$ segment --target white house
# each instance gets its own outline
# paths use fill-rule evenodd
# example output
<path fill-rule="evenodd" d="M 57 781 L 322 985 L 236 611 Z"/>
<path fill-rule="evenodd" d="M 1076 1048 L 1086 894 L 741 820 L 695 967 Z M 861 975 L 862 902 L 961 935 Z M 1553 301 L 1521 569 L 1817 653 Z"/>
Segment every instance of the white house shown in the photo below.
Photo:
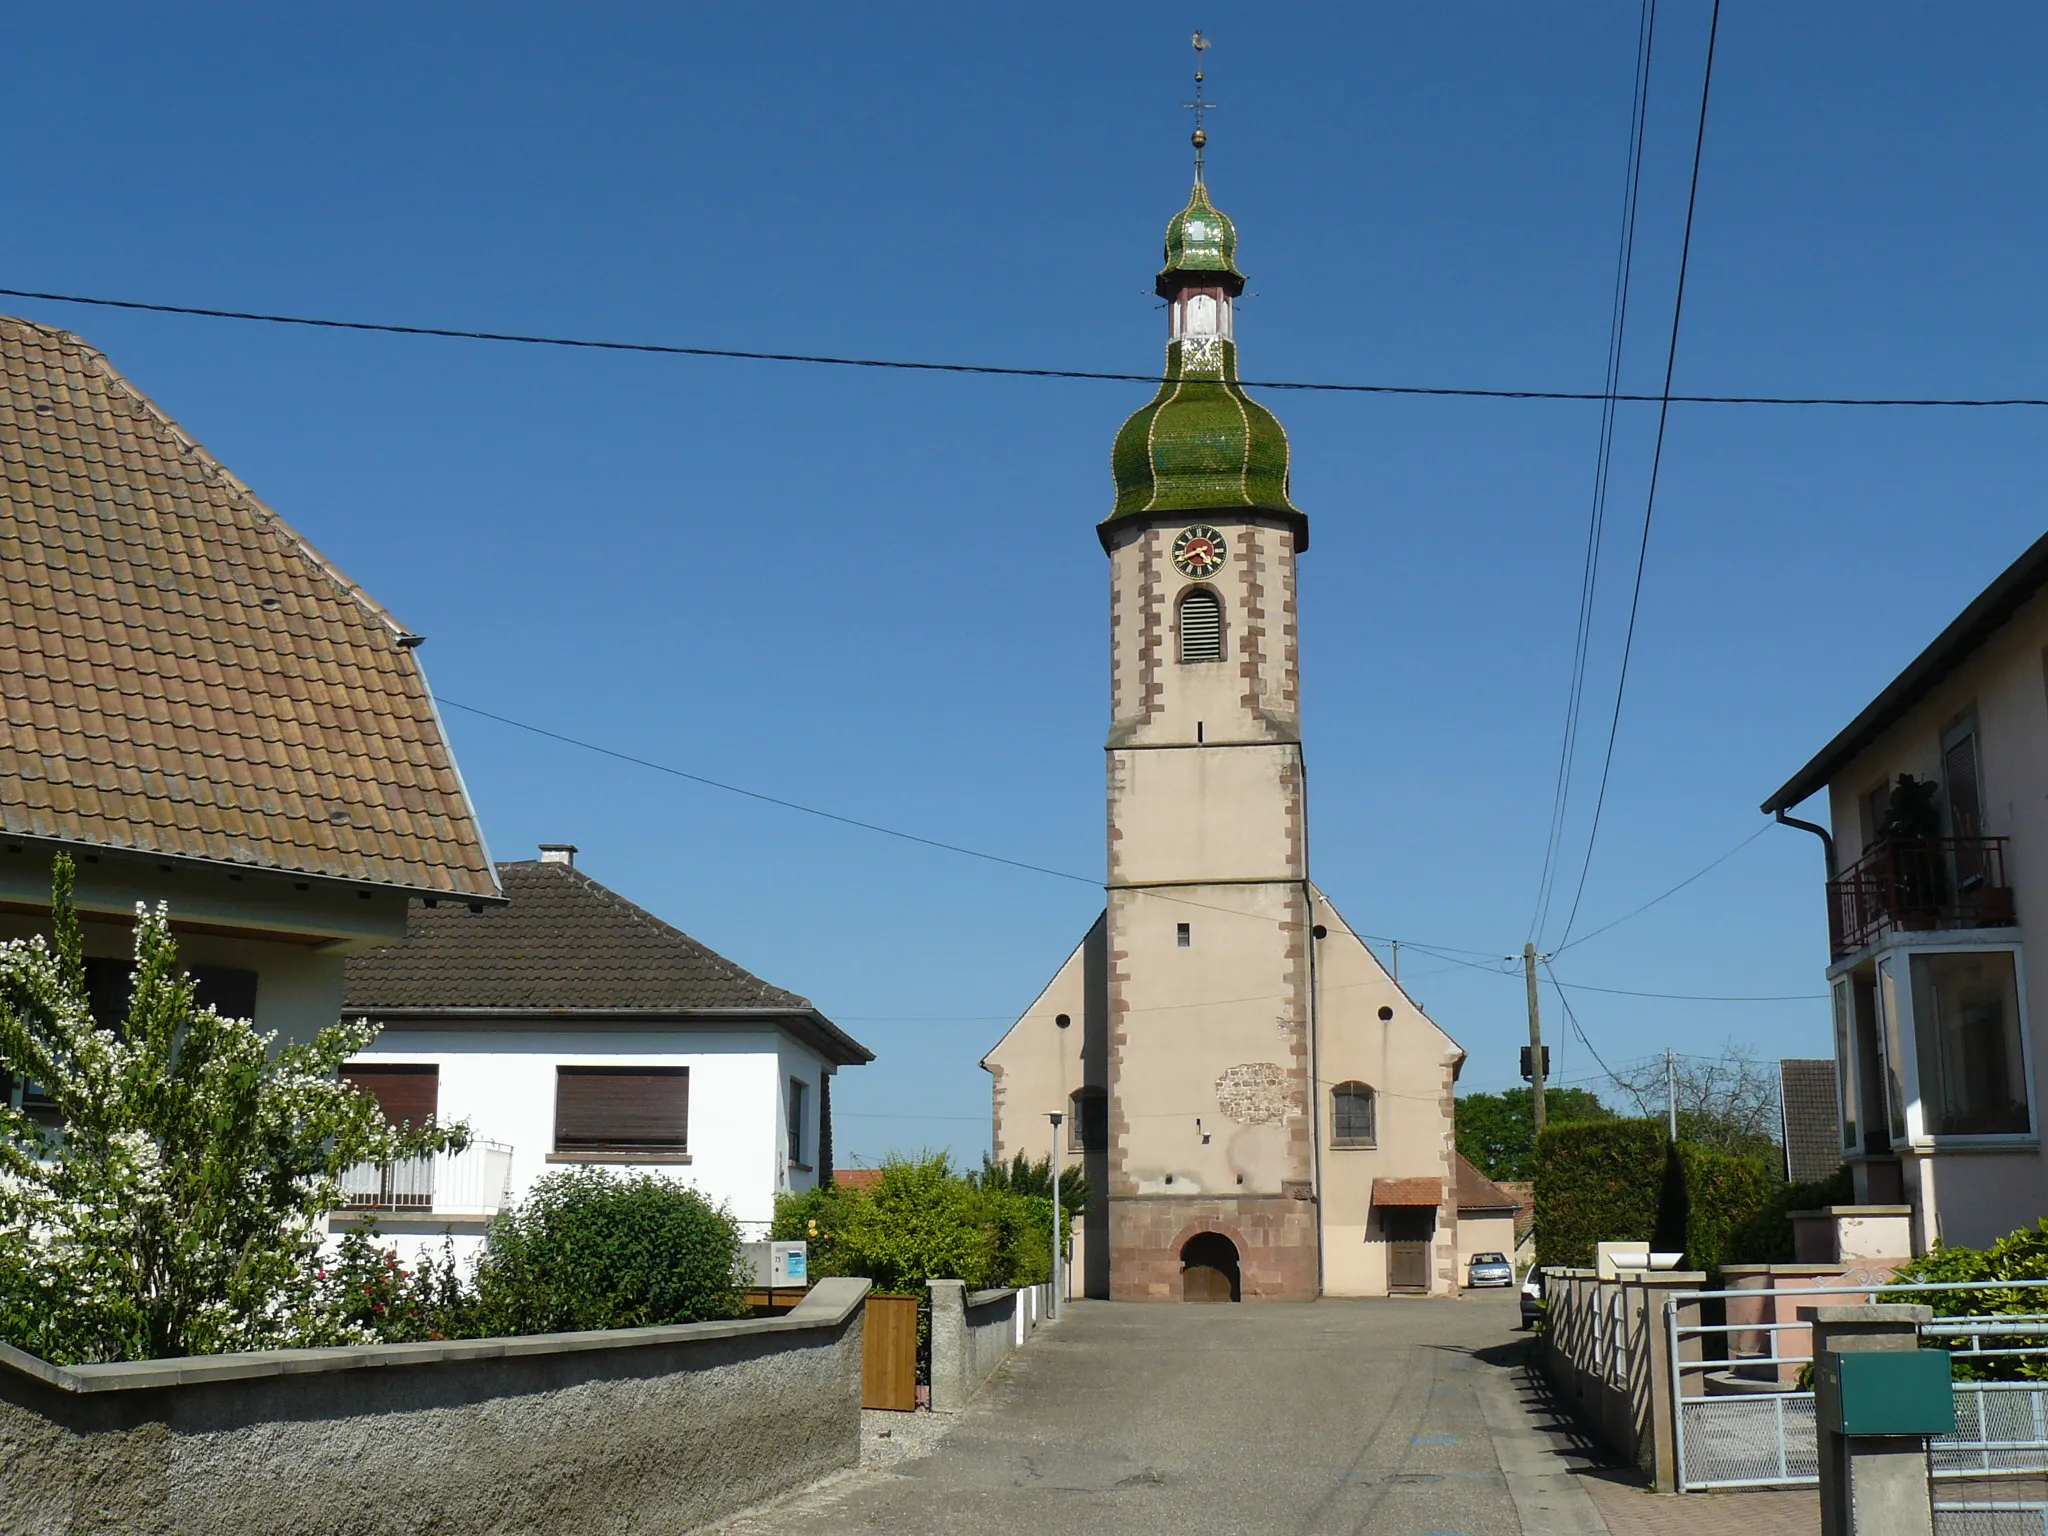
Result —
<path fill-rule="evenodd" d="M 392 1120 L 467 1120 L 475 1139 L 467 1151 L 410 1164 L 360 1169 L 350 1188 L 355 1210 L 375 1213 L 381 1231 L 402 1237 L 451 1235 L 463 1256 L 474 1251 L 487 1220 L 551 1170 L 588 1164 L 675 1177 L 729 1208 L 749 1238 L 765 1237 L 777 1192 L 807 1189 L 830 1176 L 830 1083 L 836 1070 L 874 1058 L 805 999 L 755 977 L 576 869 L 573 845 L 543 845 L 541 859 L 496 866 L 508 904 L 487 909 L 430 901 L 414 904 L 404 941 L 350 958 L 344 1012 L 374 1019 L 384 1031 L 345 1074 L 377 1096 Z"/>

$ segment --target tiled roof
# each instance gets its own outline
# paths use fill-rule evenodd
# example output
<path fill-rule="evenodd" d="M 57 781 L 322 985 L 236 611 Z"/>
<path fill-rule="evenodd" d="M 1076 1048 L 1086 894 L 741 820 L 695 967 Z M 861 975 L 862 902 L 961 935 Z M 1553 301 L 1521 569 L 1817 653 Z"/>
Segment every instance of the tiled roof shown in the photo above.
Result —
<path fill-rule="evenodd" d="M 1430 1177 L 1408 1178 L 1374 1178 L 1370 1202 L 1375 1206 L 1390 1207 L 1439 1207 L 1443 1202 L 1443 1179 Z"/>
<path fill-rule="evenodd" d="M 1835 1173 L 1843 1161 L 1838 1118 L 1836 1064 L 1832 1059 L 1789 1059 L 1780 1061 L 1781 1121 L 1789 1181 L 1801 1183 L 1820 1181 Z"/>
<path fill-rule="evenodd" d="M 474 912 L 461 903 L 412 904 L 405 941 L 349 957 L 343 1009 L 351 1014 L 427 1013 L 436 1011 L 678 1014 L 769 1011 L 807 1018 L 827 1031 L 841 1059 L 865 1062 L 872 1054 L 819 1015 L 807 999 L 763 981 L 565 862 L 507 862 L 496 869 L 509 903 Z"/>
<path fill-rule="evenodd" d="M 498 895 L 484 844 L 406 632 L 91 348 L 67 333 L 0 316 L 0 673 L 8 678 L 0 753 L 0 830 L 26 836 L 475 898 Z"/>
<path fill-rule="evenodd" d="M 1489 1180 L 1462 1155 L 1456 1155 L 1455 1162 L 1457 1207 L 1461 1211 L 1497 1210 L 1501 1211 L 1518 1209 L 1520 1202 L 1505 1189 Z"/>

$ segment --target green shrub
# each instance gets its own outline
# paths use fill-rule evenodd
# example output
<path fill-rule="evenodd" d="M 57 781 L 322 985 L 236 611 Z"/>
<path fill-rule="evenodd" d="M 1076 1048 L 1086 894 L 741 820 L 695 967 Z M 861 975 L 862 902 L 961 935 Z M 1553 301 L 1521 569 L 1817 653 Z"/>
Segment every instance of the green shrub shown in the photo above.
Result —
<path fill-rule="evenodd" d="M 2048 1280 L 2048 1217 L 2034 1227 L 2017 1229 L 1994 1242 L 1988 1250 L 1938 1244 L 1931 1252 L 1894 1271 L 1892 1287 L 1916 1280 L 1932 1283 L 2013 1280 Z M 1883 1300 L 1929 1304 L 1938 1316 L 2037 1316 L 2048 1312 L 2048 1287 L 2025 1290 L 1993 1284 L 1957 1291 L 1885 1292 Z M 1959 1352 L 1953 1360 L 1953 1375 L 1960 1380 L 2048 1380 L 2048 1355 L 1995 1357 L 1979 1361 Z M 2048 1347 L 2048 1336 L 2001 1336 L 1984 1340 L 1986 1348 Z M 1957 1340 L 1952 1347 L 1961 1349 L 1969 1341 Z"/>
<path fill-rule="evenodd" d="M 929 1154 L 913 1159 L 892 1159 L 884 1163 L 879 1180 L 868 1189 L 837 1187 L 778 1196 L 772 1235 L 777 1240 L 807 1240 L 812 1275 L 865 1275 L 883 1292 L 921 1292 L 928 1279 L 957 1278 L 974 1288 L 1042 1283 L 1050 1278 L 1052 1213 L 1050 1196 L 1020 1193 L 1005 1183 L 985 1185 L 955 1172 L 944 1154 Z"/>
<path fill-rule="evenodd" d="M 1795 1240 L 1789 1216 L 1792 1211 L 1810 1210 L 1854 1201 L 1852 1170 L 1845 1164 L 1826 1180 L 1779 1185 L 1762 1207 L 1730 1229 L 1721 1257 L 1722 1264 L 1789 1263 L 1796 1259 Z"/>
<path fill-rule="evenodd" d="M 675 1324 L 748 1315 L 739 1278 L 740 1228 L 729 1214 L 674 1180 L 652 1175 L 621 1176 L 596 1167 L 553 1173 L 536 1182 L 523 1204 L 491 1221 L 476 1271 L 475 1325 L 484 1335 L 556 1332 Z"/>
<path fill-rule="evenodd" d="M 130 996 L 120 1017 L 94 1017 L 68 855 L 53 860 L 51 936 L 0 944 L 0 1072 L 35 1083 L 57 1111 L 55 1128 L 0 1103 L 0 1339 L 59 1364 L 146 1359 L 294 1345 L 323 1324 L 312 1257 L 326 1213 L 342 1202 L 340 1178 L 350 1166 L 460 1147 L 467 1137 L 460 1125 L 401 1132 L 387 1124 L 373 1100 L 336 1078 L 336 1070 L 376 1036 L 366 1021 L 323 1029 L 307 1042 L 289 1044 L 202 1004 L 182 965 L 165 906 L 137 909 Z"/>
<path fill-rule="evenodd" d="M 1688 1268 L 1711 1269 L 1730 1260 L 1734 1234 L 1763 1211 L 1781 1185 L 1770 1161 L 1688 1142 L 1668 1143 L 1661 1122 L 1644 1119 L 1548 1126 L 1538 1142 L 1535 1188 L 1535 1235 L 1540 1261 L 1546 1265 L 1583 1268 L 1593 1266 L 1599 1242 L 1641 1242 L 1660 1251 L 1683 1251 Z"/>
<path fill-rule="evenodd" d="M 1536 1247 L 1541 1262 L 1548 1266 L 1587 1268 L 1593 1266 L 1600 1241 L 1650 1241 L 1656 1230 L 1665 1161 L 1664 1134 L 1659 1123 L 1647 1120 L 1615 1120 L 1548 1125 L 1537 1140 L 1534 1198 Z"/>
<path fill-rule="evenodd" d="M 1785 1187 L 1775 1165 L 1764 1159 L 1691 1143 L 1680 1143 L 1677 1150 L 1683 1171 L 1686 1202 L 1683 1248 L 1687 1268 L 1712 1271 L 1732 1259 L 1732 1236 L 1767 1209 L 1775 1195 Z"/>

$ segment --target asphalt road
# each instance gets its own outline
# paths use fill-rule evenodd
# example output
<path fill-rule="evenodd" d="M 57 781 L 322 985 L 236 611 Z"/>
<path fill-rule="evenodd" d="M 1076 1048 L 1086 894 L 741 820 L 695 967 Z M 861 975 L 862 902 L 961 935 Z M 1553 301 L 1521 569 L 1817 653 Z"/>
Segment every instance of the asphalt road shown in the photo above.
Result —
<path fill-rule="evenodd" d="M 865 1470 L 723 1528 L 733 1536 L 858 1532 L 1131 1536 L 1135 1533 L 1360 1533 L 1364 1536 L 1524 1536 L 1523 1508 L 1531 1536 L 1556 1536 L 1577 1522 L 1552 1518 L 1526 1471 L 1549 1455 L 1516 1407 L 1515 1372 L 1523 1351 L 1515 1292 L 1506 1289 L 1449 1300 L 1325 1300 L 1318 1303 L 1208 1306 L 1081 1303 L 1011 1360 L 927 1456 Z"/>

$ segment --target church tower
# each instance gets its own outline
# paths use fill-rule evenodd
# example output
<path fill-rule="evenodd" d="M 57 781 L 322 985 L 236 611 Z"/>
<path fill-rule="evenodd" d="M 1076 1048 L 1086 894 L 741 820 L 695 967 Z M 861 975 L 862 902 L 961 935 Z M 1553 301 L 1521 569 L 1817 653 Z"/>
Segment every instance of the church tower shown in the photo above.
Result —
<path fill-rule="evenodd" d="M 1051 1155 L 1084 1176 L 1090 1194 L 1071 1239 L 1078 1294 L 1129 1301 L 1311 1300 L 1319 1295 L 1454 1294 L 1473 1243 L 1512 1247 L 1513 1229 L 1481 1220 L 1506 1198 L 1454 1155 L 1455 1084 L 1465 1053 L 1414 1001 L 1310 878 L 1298 671 L 1296 557 L 1308 547 L 1308 520 L 1291 500 L 1286 432 L 1240 385 L 1233 310 L 1243 290 L 1234 224 L 1209 199 L 1197 126 L 1194 191 L 1169 224 L 1157 284 L 1168 322 L 1165 375 L 1153 399 L 1123 424 L 1111 454 L 1115 502 L 1096 530 L 1111 567 L 1106 907 L 1041 992 L 982 1060 L 992 1079 L 992 1152 L 999 1161 Z"/>
<path fill-rule="evenodd" d="M 1199 167 L 1189 204 L 1169 222 L 1156 291 L 1167 301 L 1166 375 L 1154 399 L 1124 424 L 1114 446 L 1115 507 L 1097 529 L 1111 572 L 1111 727 L 1107 743 L 1108 1235 L 1111 1296 L 1132 1299 L 1177 1296 L 1205 1233 L 1217 1236 L 1217 1282 L 1265 1297 L 1313 1298 L 1319 1289 L 1311 1111 L 1312 945 L 1297 663 L 1295 558 L 1308 544 L 1307 518 L 1289 500 L 1289 447 L 1283 427 L 1239 385 L 1233 308 L 1243 289 L 1234 224 L 1211 203 Z"/>

